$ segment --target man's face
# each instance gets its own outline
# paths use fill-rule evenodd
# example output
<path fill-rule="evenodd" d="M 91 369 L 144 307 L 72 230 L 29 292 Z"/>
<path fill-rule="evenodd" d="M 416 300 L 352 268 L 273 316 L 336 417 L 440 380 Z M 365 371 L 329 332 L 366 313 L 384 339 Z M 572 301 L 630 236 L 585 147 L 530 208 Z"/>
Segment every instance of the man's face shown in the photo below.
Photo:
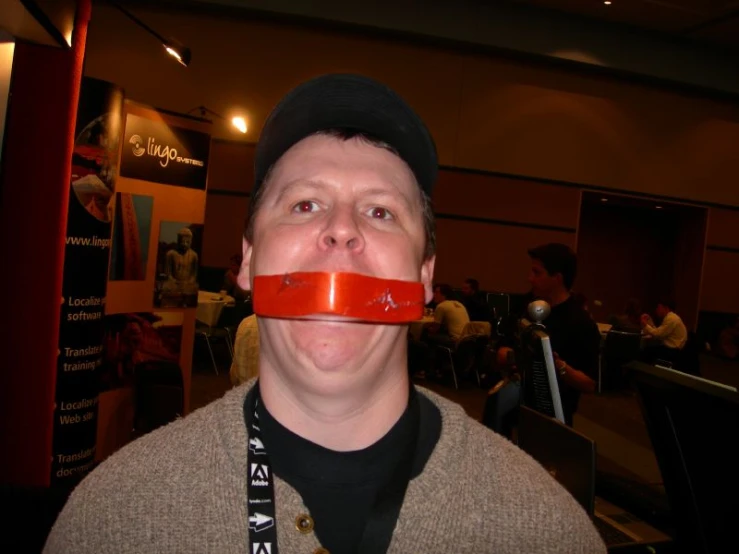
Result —
<path fill-rule="evenodd" d="M 669 312 L 669 308 L 663 304 L 659 303 L 656 307 L 655 312 L 657 316 L 659 319 L 663 319 Z"/>
<path fill-rule="evenodd" d="M 462 286 L 461 291 L 464 296 L 468 297 L 473 295 L 473 291 L 472 288 L 469 283 L 465 282 Z"/>
<path fill-rule="evenodd" d="M 254 276 L 281 274 L 300 271 L 351 272 L 382 278 L 424 282 L 427 303 L 430 299 L 433 259 L 423 261 L 425 238 L 420 195 L 412 173 L 406 164 L 394 154 L 356 139 L 347 141 L 325 136 L 311 136 L 301 141 L 285 153 L 273 169 L 254 221 L 253 243 L 244 242 L 244 258 L 238 284 L 247 289 Z M 394 356 L 405 358 L 406 326 L 353 323 L 336 317 L 310 320 L 259 318 L 262 359 L 287 379 L 296 380 L 309 387 L 341 386 L 340 377 L 350 375 L 356 380 L 362 380 L 362 366 L 381 367 Z"/>
<path fill-rule="evenodd" d="M 546 300 L 550 299 L 553 293 L 561 284 L 561 274 L 550 275 L 540 260 L 532 259 L 529 277 L 529 282 L 531 286 L 531 290 L 535 297 Z"/>

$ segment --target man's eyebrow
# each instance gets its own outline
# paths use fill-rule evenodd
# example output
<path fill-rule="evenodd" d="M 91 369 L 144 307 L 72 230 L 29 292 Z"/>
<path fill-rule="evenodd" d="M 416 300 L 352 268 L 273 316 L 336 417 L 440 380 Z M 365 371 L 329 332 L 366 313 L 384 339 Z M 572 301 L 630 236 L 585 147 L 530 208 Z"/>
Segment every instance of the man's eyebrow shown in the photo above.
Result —
<path fill-rule="evenodd" d="M 387 188 L 374 187 L 361 192 L 369 196 L 388 197 L 394 199 L 399 198 L 406 209 L 412 209 L 412 200 L 405 194 L 398 189 L 393 190 Z"/>
<path fill-rule="evenodd" d="M 295 187 L 301 187 L 311 189 L 321 189 L 326 187 L 326 184 L 320 181 L 309 180 L 305 179 L 298 179 L 284 183 L 276 196 L 275 203 L 279 203 L 289 191 Z"/>

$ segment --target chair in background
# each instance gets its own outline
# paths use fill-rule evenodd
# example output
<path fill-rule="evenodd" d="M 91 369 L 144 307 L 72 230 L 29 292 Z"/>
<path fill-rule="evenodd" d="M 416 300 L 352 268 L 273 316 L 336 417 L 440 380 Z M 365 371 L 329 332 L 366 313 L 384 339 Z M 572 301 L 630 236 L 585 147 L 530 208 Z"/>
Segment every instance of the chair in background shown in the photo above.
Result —
<path fill-rule="evenodd" d="M 249 299 L 242 301 L 238 301 L 232 306 L 226 306 L 219 324 L 228 331 L 232 348 L 235 343 L 236 332 L 241 322 L 247 317 L 253 314 L 253 305 L 251 299 Z"/>
<path fill-rule="evenodd" d="M 481 362 L 484 358 L 491 334 L 491 326 L 489 322 L 473 321 L 466 324 L 459 338 L 453 346 L 436 345 L 437 350 L 445 353 L 448 358 L 455 388 L 459 389 L 457 373 L 458 368 L 462 370 L 464 375 L 474 370 L 479 387 L 481 383 L 479 367 Z"/>
<path fill-rule="evenodd" d="M 500 332 L 500 325 L 508 316 L 510 312 L 510 296 L 505 293 L 487 293 L 486 297 L 488 306 L 490 311 L 491 320 L 490 322 L 493 329 L 495 329 L 497 336 L 502 336 Z"/>
<path fill-rule="evenodd" d="M 616 389 L 623 388 L 626 383 L 622 367 L 632 361 L 640 358 L 642 339 L 642 334 L 611 329 L 605 335 L 605 343 L 599 364 L 597 390 L 602 393 L 604 389 Z"/>
<path fill-rule="evenodd" d="M 214 341 L 223 341 L 227 346 L 232 362 L 233 360 L 233 343 L 231 334 L 228 329 L 223 326 L 222 321 L 227 320 L 231 316 L 225 307 L 221 312 L 217 325 L 210 325 L 196 320 L 195 335 L 196 338 L 201 337 L 207 346 L 215 374 L 220 375 L 212 346 Z"/>

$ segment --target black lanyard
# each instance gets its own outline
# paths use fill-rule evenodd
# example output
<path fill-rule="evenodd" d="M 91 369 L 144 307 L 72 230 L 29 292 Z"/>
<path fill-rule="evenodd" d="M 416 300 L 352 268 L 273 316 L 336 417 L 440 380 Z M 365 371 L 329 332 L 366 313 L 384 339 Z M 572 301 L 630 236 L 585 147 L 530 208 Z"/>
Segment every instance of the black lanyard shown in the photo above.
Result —
<path fill-rule="evenodd" d="M 251 392 L 253 399 L 249 406 L 244 401 L 244 415 L 249 437 L 247 457 L 247 493 L 249 554 L 278 554 L 274 489 L 274 477 L 262 437 L 257 408 L 261 400 L 258 381 Z M 412 473 L 416 454 L 420 423 L 420 410 L 416 399 L 411 412 L 412 424 L 412 437 L 388 484 L 378 493 L 363 532 L 358 549 L 358 554 L 376 554 L 386 552 L 390 544 L 395 526 Z"/>

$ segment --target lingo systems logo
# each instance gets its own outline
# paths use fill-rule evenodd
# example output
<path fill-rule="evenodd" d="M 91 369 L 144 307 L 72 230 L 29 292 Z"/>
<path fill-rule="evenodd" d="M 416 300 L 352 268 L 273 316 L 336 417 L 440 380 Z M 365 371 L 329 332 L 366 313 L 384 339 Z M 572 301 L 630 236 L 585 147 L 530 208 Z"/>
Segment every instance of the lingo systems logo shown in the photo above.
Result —
<path fill-rule="evenodd" d="M 133 152 L 134 156 L 138 157 L 142 156 L 145 152 L 145 148 L 143 148 L 142 143 L 143 141 L 139 135 L 134 135 L 129 139 L 129 143 L 133 145 Z"/>
<path fill-rule="evenodd" d="M 171 162 L 200 167 L 204 167 L 204 161 L 178 155 L 177 149 L 167 145 L 157 143 L 155 137 L 149 137 L 145 142 L 140 135 L 135 134 L 130 137 L 128 142 L 133 145 L 132 150 L 134 156 L 139 157 L 146 155 L 157 158 L 161 167 L 166 168 Z"/>

